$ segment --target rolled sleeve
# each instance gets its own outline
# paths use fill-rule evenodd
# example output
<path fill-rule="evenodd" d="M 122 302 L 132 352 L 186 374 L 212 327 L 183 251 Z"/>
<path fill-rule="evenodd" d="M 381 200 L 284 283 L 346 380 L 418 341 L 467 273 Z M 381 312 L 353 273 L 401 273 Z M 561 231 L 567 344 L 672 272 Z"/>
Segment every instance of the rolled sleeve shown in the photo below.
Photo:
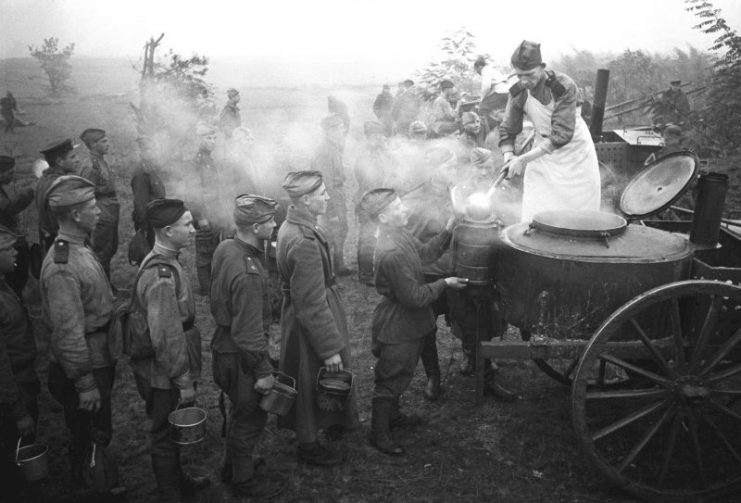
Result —
<path fill-rule="evenodd" d="M 509 96 L 505 110 L 503 120 L 499 127 L 499 131 L 500 139 L 498 144 L 503 153 L 514 152 L 514 147 L 516 138 L 522 131 L 524 111 L 523 107 L 524 103 L 523 97 L 526 93 L 522 92 L 516 96 Z"/>

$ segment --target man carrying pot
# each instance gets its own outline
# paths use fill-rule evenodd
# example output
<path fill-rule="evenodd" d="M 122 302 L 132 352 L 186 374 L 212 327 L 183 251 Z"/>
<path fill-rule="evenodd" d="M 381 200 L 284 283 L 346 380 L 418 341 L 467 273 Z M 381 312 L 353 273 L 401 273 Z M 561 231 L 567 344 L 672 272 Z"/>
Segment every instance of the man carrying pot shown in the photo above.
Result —
<path fill-rule="evenodd" d="M 98 451 L 106 448 L 112 440 L 111 393 L 114 384 L 116 356 L 109 345 L 109 327 L 114 310 L 111 286 L 99 261 L 87 244 L 100 215 L 96 202 L 94 184 L 79 176 L 65 175 L 55 179 L 46 194 L 46 200 L 59 226 L 59 231 L 42 264 L 40 283 L 43 310 L 47 325 L 51 328 L 48 381 L 50 394 L 63 406 L 66 425 L 70 432 L 70 452 L 73 480 L 82 490 L 90 483 L 88 468 L 93 444 Z"/>
<path fill-rule="evenodd" d="M 33 442 L 35 427 L 38 420 L 37 397 L 40 391 L 40 384 L 35 369 L 36 350 L 32 327 L 26 311 L 19 298 L 6 280 L 7 275 L 15 269 L 18 253 L 16 246 L 17 235 L 10 228 L 0 226 L 0 466 L 0 477 L 3 481 L 3 495 L 11 500 L 19 494 L 19 480 L 9 469 L 13 466 L 5 460 L 14 455 L 18 439 L 23 437 L 23 446 Z"/>
<path fill-rule="evenodd" d="M 212 341 L 214 382 L 228 395 L 231 405 L 226 435 L 225 465 L 222 473 L 226 481 L 230 479 L 236 495 L 260 499 L 274 498 L 283 492 L 283 485 L 256 476 L 253 452 L 266 424 L 267 413 L 259 407 L 260 398 L 271 390 L 274 380 L 268 352 L 268 335 L 272 317 L 268 273 L 263 264 L 264 242 L 270 239 L 276 224 L 274 217 L 278 206 L 275 200 L 257 195 L 245 194 L 237 197 L 233 214 L 236 227 L 236 237 L 221 242 L 214 253 L 212 270 L 211 311 L 217 326 Z"/>
<path fill-rule="evenodd" d="M 298 443 L 297 456 L 301 462 L 322 466 L 332 466 L 342 462 L 342 455 L 318 443 L 318 432 L 323 429 L 336 433 L 359 426 L 354 389 L 342 405 L 341 410 L 320 408 L 315 384 L 320 367 L 324 367 L 330 372 L 338 372 L 351 367 L 350 343 L 345 312 L 336 282 L 330 246 L 324 231 L 317 223 L 317 218 L 326 212 L 329 198 L 321 173 L 317 171 L 289 172 L 282 185 L 292 202 L 277 237 L 277 264 L 284 296 L 281 319 L 281 344 L 280 369 L 297 380 L 298 392 L 295 404 L 285 417 L 279 418 L 279 426 L 295 430 Z"/>
<path fill-rule="evenodd" d="M 522 175 L 524 184 L 521 221 L 528 222 L 540 211 L 571 210 L 599 211 L 601 184 L 596 152 L 588 127 L 577 111 L 578 89 L 573 80 L 564 74 L 546 69 L 541 57 L 540 44 L 524 40 L 512 54 L 511 61 L 519 80 L 511 89 L 500 130 L 499 146 L 504 154 L 504 160 L 508 165 L 508 177 Z M 534 147 L 526 153 L 518 156 L 514 153 L 515 139 L 522 130 L 525 115 L 531 121 L 537 134 Z"/>
<path fill-rule="evenodd" d="M 405 229 L 408 218 L 408 210 L 393 189 L 379 188 L 367 192 L 361 200 L 361 207 L 379 226 L 376 254 L 376 289 L 384 297 L 374 311 L 372 326 L 372 352 L 378 359 L 375 369 L 375 387 L 373 397 L 370 443 L 383 453 L 394 456 L 404 455 L 406 451 L 391 438 L 390 428 L 396 426 L 411 426 L 419 422 L 419 418 L 403 415 L 399 409 L 399 398 L 411 382 L 422 348 L 425 337 L 436 330 L 432 304 L 447 288 L 462 289 L 467 285 L 467 279 L 452 277 L 441 278 L 431 283 L 425 283 L 422 263 L 437 260 L 449 244 L 454 220 L 452 216 L 442 231 L 424 245 Z"/>
<path fill-rule="evenodd" d="M 182 405 L 192 404 L 195 399 L 196 384 L 201 372 L 201 346 L 200 333 L 194 325 L 195 303 L 189 279 L 178 259 L 180 252 L 192 244 L 195 233 L 192 215 L 180 199 L 156 199 L 147 204 L 146 213 L 148 221 L 154 229 L 155 241 L 153 249 L 143 260 L 133 290 L 138 308 L 147 324 L 150 349 L 136 356 L 132 354 L 130 360 L 139 394 L 145 400 L 147 413 L 152 421 L 149 435 L 152 464 L 161 503 L 179 502 L 186 495 L 209 484 L 208 478 L 185 476 L 181 467 L 179 446 L 170 439 L 169 414 Z"/>

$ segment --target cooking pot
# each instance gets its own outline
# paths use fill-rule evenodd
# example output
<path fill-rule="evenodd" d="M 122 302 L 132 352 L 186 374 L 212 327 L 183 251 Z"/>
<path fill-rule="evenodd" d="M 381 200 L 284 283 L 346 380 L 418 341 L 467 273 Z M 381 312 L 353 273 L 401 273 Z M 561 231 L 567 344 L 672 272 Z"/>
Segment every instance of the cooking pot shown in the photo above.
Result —
<path fill-rule="evenodd" d="M 316 386 L 316 395 L 317 405 L 321 410 L 330 411 L 343 411 L 345 403 L 350 395 L 354 379 L 354 374 L 348 370 L 344 370 L 337 372 L 331 372 L 325 367 L 321 367 L 317 373 Z"/>
<path fill-rule="evenodd" d="M 193 406 L 191 407 L 179 408 L 171 412 L 167 418 L 171 426 L 171 438 L 174 443 L 181 445 L 189 445 L 197 443 L 203 440 L 206 434 L 206 424 L 207 412 L 203 409 Z"/>
<path fill-rule="evenodd" d="M 25 482 L 32 483 L 44 480 L 49 475 L 48 456 L 48 448 L 44 445 L 35 443 L 21 447 L 21 439 L 19 439 L 15 453 L 15 462 Z"/>
<path fill-rule="evenodd" d="M 286 415 L 293 405 L 297 395 L 296 384 L 295 379 L 282 372 L 274 372 L 275 378 L 273 386 L 269 392 L 262 397 L 259 404 L 261 409 L 267 412 L 282 416 Z M 280 378 L 290 383 L 280 382 Z"/>

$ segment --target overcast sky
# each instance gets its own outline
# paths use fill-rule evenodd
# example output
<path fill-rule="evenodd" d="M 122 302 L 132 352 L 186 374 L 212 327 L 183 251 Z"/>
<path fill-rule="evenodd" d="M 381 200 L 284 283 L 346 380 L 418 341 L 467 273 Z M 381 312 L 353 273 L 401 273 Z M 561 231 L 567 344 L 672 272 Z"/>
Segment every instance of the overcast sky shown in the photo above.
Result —
<path fill-rule="evenodd" d="M 664 52 L 690 45 L 705 51 L 714 38 L 691 28 L 698 20 L 684 10 L 684 0 L 573 0 L 493 1 L 313 0 L 0 0 L 0 58 L 28 56 L 27 45 L 39 45 L 45 37 L 58 36 L 62 43 L 75 42 L 77 56 L 124 57 L 136 62 L 141 55 L 143 44 L 152 35 L 166 34 L 161 47 L 187 56 L 193 52 L 209 56 L 217 73 L 227 71 L 229 63 L 286 66 L 280 70 L 321 82 L 321 76 L 335 72 L 380 80 L 394 80 L 427 63 L 437 52 L 440 37 L 464 25 L 477 37 L 481 51 L 491 54 L 498 63 L 506 64 L 513 49 L 523 38 L 541 42 L 544 59 L 584 49 L 597 53 L 609 51 L 618 53 L 628 48 Z M 733 29 L 741 29 L 741 0 L 712 0 Z"/>

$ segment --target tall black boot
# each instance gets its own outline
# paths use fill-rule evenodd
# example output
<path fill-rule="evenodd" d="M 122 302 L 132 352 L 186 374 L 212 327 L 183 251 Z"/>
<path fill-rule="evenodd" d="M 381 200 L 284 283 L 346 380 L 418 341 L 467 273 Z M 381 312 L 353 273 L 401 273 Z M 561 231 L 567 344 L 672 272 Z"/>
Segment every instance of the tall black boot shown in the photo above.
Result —
<path fill-rule="evenodd" d="M 182 501 L 181 482 L 181 469 L 179 461 L 177 457 L 163 456 L 158 456 L 152 455 L 152 464 L 157 486 L 158 494 L 160 503 L 173 503 Z"/>
<path fill-rule="evenodd" d="M 384 398 L 374 398 L 372 402 L 372 415 L 371 430 L 369 438 L 370 443 L 381 452 L 393 456 L 400 456 L 405 454 L 404 449 L 395 442 L 391 436 L 390 429 L 390 416 L 394 403 L 394 399 Z"/>
<path fill-rule="evenodd" d="M 436 330 L 424 336 L 421 353 L 420 355 L 427 378 L 427 382 L 425 386 L 424 393 L 425 398 L 429 400 L 434 401 L 440 397 L 441 391 L 441 383 L 439 359 L 436 342 Z"/>

